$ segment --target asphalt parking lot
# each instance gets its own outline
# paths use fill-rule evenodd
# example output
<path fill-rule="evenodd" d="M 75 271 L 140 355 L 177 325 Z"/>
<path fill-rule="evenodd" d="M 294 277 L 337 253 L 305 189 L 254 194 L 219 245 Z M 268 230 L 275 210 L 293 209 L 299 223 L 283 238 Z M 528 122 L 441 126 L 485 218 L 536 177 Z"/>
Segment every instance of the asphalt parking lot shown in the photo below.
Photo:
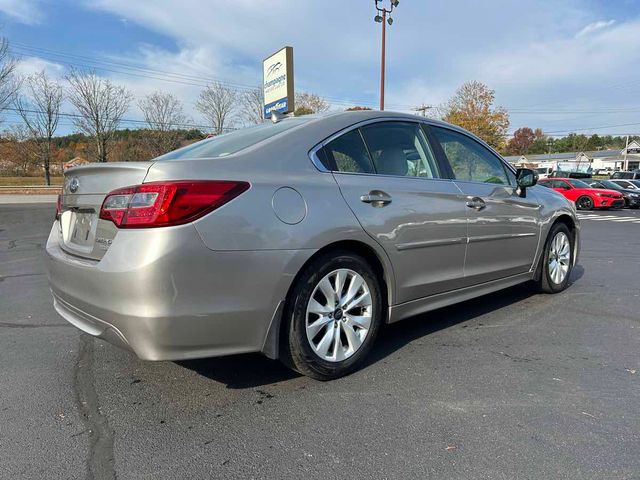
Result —
<path fill-rule="evenodd" d="M 256 355 L 173 363 L 147 363 L 102 341 L 96 341 L 66 324 L 53 310 L 44 270 L 43 249 L 53 216 L 53 204 L 0 205 L 0 478 L 293 478 L 505 478 L 640 478 L 640 212 L 626 210 L 583 214 L 581 264 L 574 270 L 572 287 L 560 295 L 533 295 L 522 286 L 420 316 L 385 329 L 366 368 L 348 377 L 324 384 L 292 373 L 278 363 Z"/>

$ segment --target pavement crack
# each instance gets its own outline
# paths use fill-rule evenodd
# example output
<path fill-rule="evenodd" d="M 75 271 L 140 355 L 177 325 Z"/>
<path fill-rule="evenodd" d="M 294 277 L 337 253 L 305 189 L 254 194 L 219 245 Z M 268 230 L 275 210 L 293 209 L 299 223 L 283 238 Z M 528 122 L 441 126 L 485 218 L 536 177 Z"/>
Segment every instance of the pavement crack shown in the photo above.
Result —
<path fill-rule="evenodd" d="M 5 322 L 0 322 L 0 328 L 16 328 L 20 329 L 25 328 L 39 328 L 60 327 L 71 327 L 71 325 L 67 323 L 45 324 L 25 324 Z"/>
<path fill-rule="evenodd" d="M 18 274 L 12 275 L 0 276 L 0 282 L 2 282 L 6 279 L 11 278 L 18 278 L 34 276 L 43 276 L 47 274 L 43 273 L 25 273 L 23 274 Z"/>
<path fill-rule="evenodd" d="M 114 432 L 109 426 L 107 418 L 101 413 L 98 396 L 95 388 L 94 365 L 94 338 L 84 333 L 79 338 L 79 350 L 74 369 L 74 387 L 76 407 L 89 434 L 89 448 L 87 458 L 87 479 L 92 480 L 116 480 L 116 475 L 114 465 Z"/>

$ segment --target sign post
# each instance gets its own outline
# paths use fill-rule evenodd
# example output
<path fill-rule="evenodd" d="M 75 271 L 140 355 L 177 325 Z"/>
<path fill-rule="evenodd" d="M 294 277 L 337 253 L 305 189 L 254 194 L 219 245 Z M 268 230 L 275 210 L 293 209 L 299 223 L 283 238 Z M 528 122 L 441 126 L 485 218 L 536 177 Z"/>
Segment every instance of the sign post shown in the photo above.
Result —
<path fill-rule="evenodd" d="M 285 114 L 295 111 L 294 98 L 293 52 L 293 47 L 287 46 L 268 57 L 263 62 L 263 75 L 264 115 L 266 119 L 274 112 Z"/>

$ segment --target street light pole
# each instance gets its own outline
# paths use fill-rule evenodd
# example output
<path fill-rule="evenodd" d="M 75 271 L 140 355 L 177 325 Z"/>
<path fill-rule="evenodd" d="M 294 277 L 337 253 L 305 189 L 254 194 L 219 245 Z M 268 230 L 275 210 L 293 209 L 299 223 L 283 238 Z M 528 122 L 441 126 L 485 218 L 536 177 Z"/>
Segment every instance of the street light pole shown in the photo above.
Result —
<path fill-rule="evenodd" d="M 392 17 L 390 15 L 395 7 L 399 5 L 399 0 L 390 0 L 390 8 L 379 7 L 379 4 L 384 0 L 374 0 L 376 9 L 378 13 L 374 19 L 377 23 L 382 23 L 382 34 L 381 57 L 380 91 L 380 110 L 384 111 L 385 83 L 386 46 L 386 24 L 392 25 L 393 21 Z"/>
<path fill-rule="evenodd" d="M 382 10 L 382 34 L 381 57 L 381 64 L 380 87 L 380 111 L 384 111 L 385 85 L 385 71 L 386 49 L 386 10 Z"/>

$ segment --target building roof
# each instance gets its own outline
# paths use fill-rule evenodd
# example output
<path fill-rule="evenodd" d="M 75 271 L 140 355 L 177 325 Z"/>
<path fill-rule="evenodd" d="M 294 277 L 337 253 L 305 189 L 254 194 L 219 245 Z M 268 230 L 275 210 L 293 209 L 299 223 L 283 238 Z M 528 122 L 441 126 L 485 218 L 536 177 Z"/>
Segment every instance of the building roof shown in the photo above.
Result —
<path fill-rule="evenodd" d="M 543 162 L 551 162 L 576 160 L 581 156 L 585 156 L 591 159 L 600 159 L 610 161 L 619 160 L 623 160 L 624 148 L 622 151 L 614 150 L 591 151 L 585 152 L 572 152 L 545 154 L 538 154 L 515 156 L 505 156 L 504 158 L 511 163 L 530 162 L 538 163 Z M 632 148 L 630 143 L 628 148 Z"/>

